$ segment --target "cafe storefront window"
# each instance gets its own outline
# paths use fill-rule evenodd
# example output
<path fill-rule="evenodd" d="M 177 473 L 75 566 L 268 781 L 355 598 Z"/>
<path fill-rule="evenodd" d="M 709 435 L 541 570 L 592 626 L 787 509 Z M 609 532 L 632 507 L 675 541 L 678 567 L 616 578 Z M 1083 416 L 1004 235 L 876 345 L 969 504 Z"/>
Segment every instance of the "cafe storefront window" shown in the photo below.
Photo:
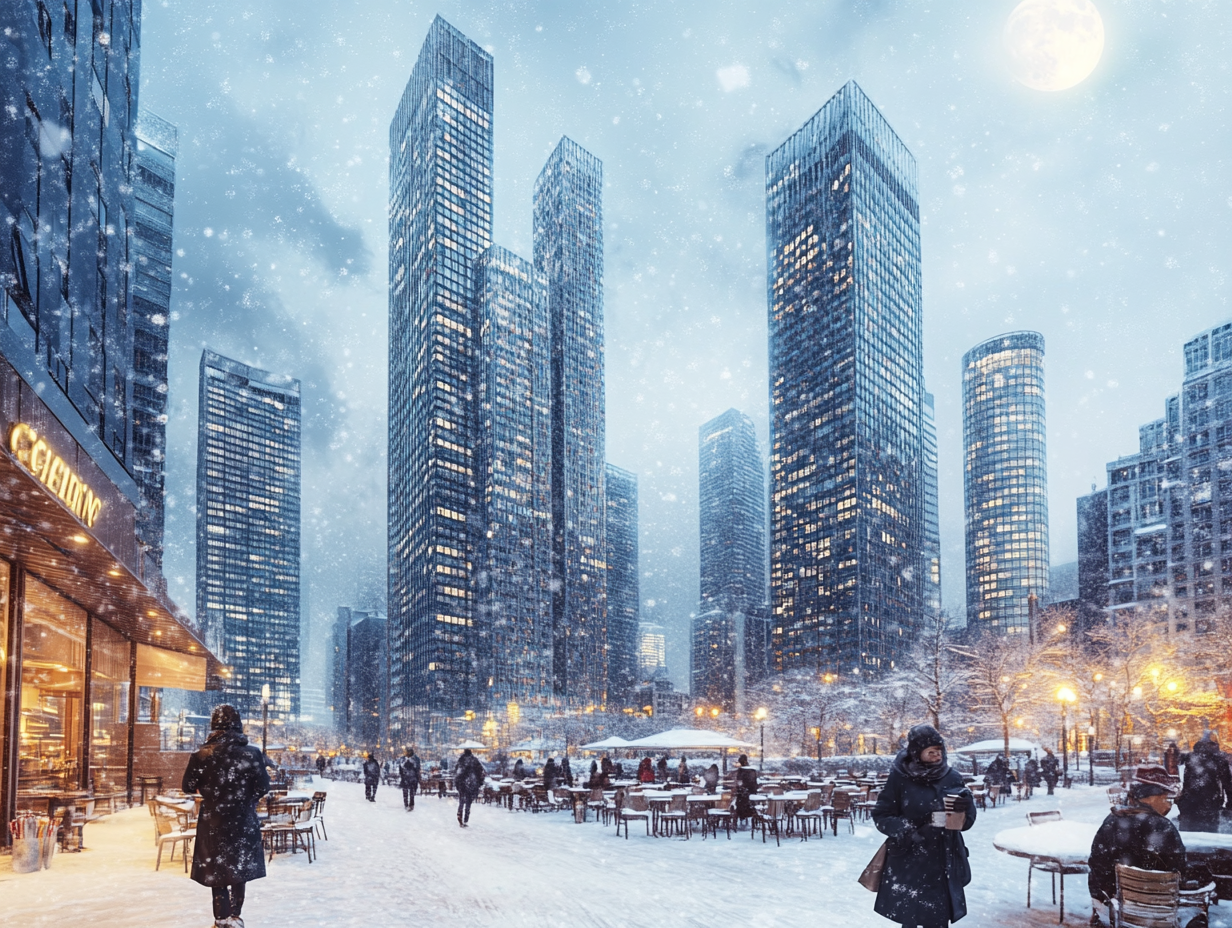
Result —
<path fill-rule="evenodd" d="M 109 793 L 127 789 L 128 724 L 131 654 L 132 644 L 119 633 L 103 622 L 95 619 L 91 631 L 91 684 L 90 689 L 91 711 L 91 743 L 90 764 L 91 784 L 95 791 Z"/>
<path fill-rule="evenodd" d="M 83 700 L 84 692 L 87 625 L 87 613 L 31 576 L 26 575 L 22 633 L 18 795 L 78 788 L 81 783 Z"/>
<path fill-rule="evenodd" d="M 9 682 L 8 678 L 9 646 L 10 573 L 11 569 L 9 563 L 0 559 L 0 745 L 4 740 L 4 733 L 8 730 L 6 713 L 8 705 Z M 3 758 L 0 758 L 0 770 L 3 770 Z M 0 786 L 0 792 L 4 787 Z"/>

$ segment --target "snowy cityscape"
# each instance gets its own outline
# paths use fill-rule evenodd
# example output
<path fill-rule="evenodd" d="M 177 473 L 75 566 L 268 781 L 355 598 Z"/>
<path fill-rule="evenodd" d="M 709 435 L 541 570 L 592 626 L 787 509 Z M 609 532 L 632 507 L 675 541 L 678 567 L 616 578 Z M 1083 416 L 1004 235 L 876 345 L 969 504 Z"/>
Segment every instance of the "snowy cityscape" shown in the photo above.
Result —
<path fill-rule="evenodd" d="M 1232 567 L 1232 320 L 1227 265 L 1232 219 L 1224 75 L 1232 12 L 1219 5 L 1099 0 L 662 5 L 466 2 L 11 0 L 2 10 L 0 190 L 9 243 L 0 254 L 0 781 L 0 915 L 12 925 L 621 925 L 704 924 L 1232 926 Z"/>

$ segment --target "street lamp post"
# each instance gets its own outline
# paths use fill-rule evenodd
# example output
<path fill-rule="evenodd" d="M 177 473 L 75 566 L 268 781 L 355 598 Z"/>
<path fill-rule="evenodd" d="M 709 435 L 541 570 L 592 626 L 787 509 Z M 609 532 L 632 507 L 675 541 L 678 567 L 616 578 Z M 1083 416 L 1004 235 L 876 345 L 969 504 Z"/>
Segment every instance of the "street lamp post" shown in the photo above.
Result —
<path fill-rule="evenodd" d="M 1068 782 L 1068 745 L 1066 708 L 1068 703 L 1076 700 L 1076 696 L 1072 690 L 1067 687 L 1061 687 L 1057 692 L 1057 696 L 1061 709 L 1061 740 L 1063 771 L 1063 782 Z"/>
<path fill-rule="evenodd" d="M 759 720 L 760 726 L 761 754 L 761 769 L 764 770 L 765 766 L 765 752 L 764 729 L 764 721 L 768 714 L 766 709 L 763 707 L 756 710 L 755 714 L 755 718 Z"/>
<path fill-rule="evenodd" d="M 1094 786 L 1093 762 L 1096 739 L 1096 729 L 1093 723 L 1088 728 L 1088 759 L 1089 785 Z"/>
<path fill-rule="evenodd" d="M 262 750 L 263 758 L 266 754 L 268 729 L 268 708 L 271 694 L 269 684 L 267 683 L 262 685 L 262 700 L 263 720 L 262 743 Z"/>

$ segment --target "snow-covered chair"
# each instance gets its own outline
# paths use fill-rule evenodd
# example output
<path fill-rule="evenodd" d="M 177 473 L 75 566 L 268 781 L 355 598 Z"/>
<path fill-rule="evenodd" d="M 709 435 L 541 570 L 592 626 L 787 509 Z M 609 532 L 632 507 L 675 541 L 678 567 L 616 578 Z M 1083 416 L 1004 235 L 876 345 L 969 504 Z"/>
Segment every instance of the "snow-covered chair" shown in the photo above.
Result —
<path fill-rule="evenodd" d="M 617 792 L 615 816 L 617 825 L 617 836 L 619 837 L 621 823 L 625 825 L 625 836 L 628 841 L 628 822 L 632 820 L 643 820 L 646 824 L 646 835 L 650 836 L 650 826 L 651 812 L 646 797 L 639 793 L 633 792 L 625 794 Z"/>
<path fill-rule="evenodd" d="M 1116 864 L 1117 891 L 1110 907 L 1114 926 L 1129 928 L 1179 928 L 1180 875 L 1175 872 L 1146 870 L 1122 864 Z"/>
<path fill-rule="evenodd" d="M 1066 863 L 1053 858 L 1039 857 L 1032 857 L 1029 862 L 1027 896 L 1027 908 L 1031 907 L 1032 876 L 1035 870 L 1049 873 L 1051 878 L 1052 898 L 1053 904 L 1057 904 L 1057 881 L 1060 877 L 1060 919 L 1064 920 L 1064 876 L 1069 875 L 1079 875 L 1089 873 L 1089 866 L 1084 863 Z M 1026 816 L 1030 826 L 1063 820 L 1062 814 L 1058 809 L 1038 812 L 1028 812 Z"/>
<path fill-rule="evenodd" d="M 666 838 L 673 830 L 678 834 L 683 834 L 686 838 L 690 837 L 690 832 L 688 818 L 687 794 L 677 793 L 672 796 L 666 810 L 659 814 L 659 824 Z"/>
<path fill-rule="evenodd" d="M 802 839 L 806 841 L 811 827 L 815 828 L 819 837 L 823 837 L 824 831 L 823 826 L 828 818 L 828 812 L 822 809 L 822 793 L 818 790 L 810 790 L 802 806 L 794 812 L 793 818 L 800 828 Z"/>
<path fill-rule="evenodd" d="M 171 845 L 170 860 L 174 859 L 175 847 L 177 843 L 183 843 L 182 857 L 186 874 L 188 870 L 188 858 L 191 842 L 195 840 L 196 828 L 181 828 L 174 812 L 166 807 L 151 800 L 151 811 L 155 819 L 157 852 L 156 871 L 160 868 L 163 849 L 165 845 Z"/>
<path fill-rule="evenodd" d="M 735 815 L 733 807 L 733 791 L 728 789 L 723 792 L 719 808 L 708 808 L 706 823 L 710 828 L 717 840 L 717 828 L 721 822 L 727 834 L 728 841 L 730 840 L 735 820 Z"/>

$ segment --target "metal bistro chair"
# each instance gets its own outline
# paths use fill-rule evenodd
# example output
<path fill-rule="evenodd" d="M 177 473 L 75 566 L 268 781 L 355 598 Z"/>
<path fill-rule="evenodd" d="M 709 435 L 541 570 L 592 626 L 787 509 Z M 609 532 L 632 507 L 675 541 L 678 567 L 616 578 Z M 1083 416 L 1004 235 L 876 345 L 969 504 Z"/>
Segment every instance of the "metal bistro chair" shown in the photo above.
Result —
<path fill-rule="evenodd" d="M 1064 921 L 1064 876 L 1089 873 L 1089 865 L 1082 863 L 1065 864 L 1053 859 L 1031 857 L 1029 861 L 1027 897 L 1027 908 L 1031 907 L 1032 876 L 1035 870 L 1049 873 L 1051 877 L 1053 904 L 1057 904 L 1057 879 L 1060 878 L 1060 896 L 1059 923 Z M 1062 820 L 1062 812 L 1055 810 L 1027 813 L 1028 824 L 1032 826 Z"/>
<path fill-rule="evenodd" d="M 794 818 L 800 829 L 802 840 L 807 841 L 810 825 L 815 828 L 820 839 L 824 834 L 824 823 L 828 817 L 828 812 L 822 809 L 822 793 L 818 790 L 810 790 L 802 806 L 794 813 Z"/>
<path fill-rule="evenodd" d="M 750 831 L 752 839 L 759 827 L 762 831 L 763 837 L 763 843 L 765 843 L 767 830 L 771 830 L 776 836 L 776 846 L 781 846 L 780 837 L 786 822 L 788 801 L 779 798 L 768 798 L 764 812 L 755 813 Z"/>
<path fill-rule="evenodd" d="M 632 820 L 644 820 L 646 827 L 646 835 L 650 837 L 650 825 L 651 813 L 647 799 L 639 793 L 630 793 L 624 796 L 618 792 L 616 800 L 615 816 L 617 825 L 617 836 L 619 837 L 621 823 L 625 825 L 625 836 L 627 841 L 629 836 L 628 822 Z"/>
<path fill-rule="evenodd" d="M 667 809 L 659 814 L 659 824 L 665 837 L 670 835 L 673 831 L 678 835 L 683 834 L 686 838 L 690 838 L 689 817 L 687 795 L 678 793 L 672 796 Z"/>
<path fill-rule="evenodd" d="M 851 793 L 840 790 L 835 790 L 830 814 L 834 836 L 838 834 L 838 820 L 842 818 L 848 820 L 850 833 L 854 834 L 854 812 L 853 797 Z"/>
<path fill-rule="evenodd" d="M 1116 895 L 1110 906 L 1114 925 L 1138 928 L 1179 928 L 1180 877 L 1178 873 L 1147 870 L 1117 863 L 1116 868 L 1117 888 Z"/>
<path fill-rule="evenodd" d="M 324 809 L 327 796 L 326 791 L 315 791 L 312 798 L 313 806 L 313 820 L 316 827 L 320 829 L 322 839 L 327 841 L 328 838 L 325 826 Z"/>
<path fill-rule="evenodd" d="M 179 825 L 179 820 L 173 811 L 150 800 L 151 810 L 155 820 L 157 853 L 156 864 L 156 871 L 160 868 L 163 849 L 166 844 L 171 844 L 170 860 L 174 859 L 175 847 L 177 843 L 184 842 L 182 855 L 185 873 L 188 873 L 188 859 L 190 847 L 196 836 L 196 828 L 183 829 Z"/>

